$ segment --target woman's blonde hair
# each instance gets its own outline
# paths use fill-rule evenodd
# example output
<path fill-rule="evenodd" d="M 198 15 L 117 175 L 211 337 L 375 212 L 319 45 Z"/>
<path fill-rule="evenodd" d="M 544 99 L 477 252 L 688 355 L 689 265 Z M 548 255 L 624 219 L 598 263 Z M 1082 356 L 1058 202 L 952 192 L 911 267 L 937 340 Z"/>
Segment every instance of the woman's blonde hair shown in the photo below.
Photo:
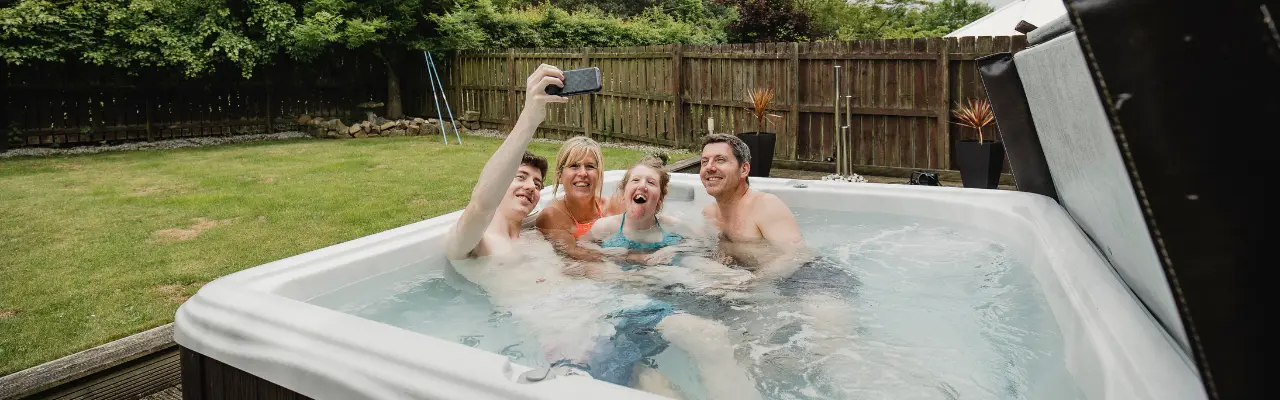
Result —
<path fill-rule="evenodd" d="M 565 141 L 556 156 L 555 179 L 553 186 L 553 197 L 560 186 L 563 169 L 571 163 L 581 162 L 589 157 L 594 158 L 597 172 L 599 176 L 595 189 L 595 199 L 602 198 L 602 186 L 598 181 L 603 179 L 603 156 L 599 143 L 585 136 L 575 136 Z"/>
<path fill-rule="evenodd" d="M 630 179 L 632 172 L 636 167 L 645 166 L 657 171 L 659 178 L 660 194 L 658 211 L 661 211 L 662 205 L 669 188 L 670 174 L 664 167 L 663 163 L 659 158 L 652 156 L 647 156 L 635 164 L 626 171 L 623 178 L 618 184 L 617 193 L 621 194 L 625 189 L 626 184 Z"/>

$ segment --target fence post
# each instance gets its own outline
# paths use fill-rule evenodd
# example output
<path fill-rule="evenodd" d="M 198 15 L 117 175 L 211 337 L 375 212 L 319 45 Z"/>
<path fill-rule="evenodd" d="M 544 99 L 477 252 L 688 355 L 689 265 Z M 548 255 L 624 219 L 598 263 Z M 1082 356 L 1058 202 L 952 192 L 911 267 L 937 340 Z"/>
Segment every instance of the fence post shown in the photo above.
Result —
<path fill-rule="evenodd" d="M 938 131 L 942 144 L 942 149 L 940 169 L 951 169 L 950 156 L 950 139 L 948 122 L 949 122 L 950 107 L 949 78 L 949 43 L 947 38 L 942 38 L 939 51 L 938 66 L 938 81 L 941 87 L 940 94 L 940 101 L 937 112 L 937 121 Z"/>
<path fill-rule="evenodd" d="M 147 139 L 148 142 L 152 141 L 154 137 L 153 135 L 152 116 L 152 109 L 150 99 L 150 95 L 145 95 L 144 105 L 145 111 L 145 124 Z"/>
<path fill-rule="evenodd" d="M 271 88 L 269 83 L 265 85 L 266 91 L 266 133 L 270 134 L 274 133 L 274 127 L 272 111 L 271 98 Z"/>
<path fill-rule="evenodd" d="M 512 130 L 519 114 L 515 87 L 516 83 L 515 60 L 515 49 L 509 49 L 508 58 L 508 68 L 509 72 L 508 89 L 508 109 L 506 115 L 508 126 L 508 131 Z"/>
<path fill-rule="evenodd" d="M 789 150 L 789 159 L 793 161 L 796 160 L 796 151 L 798 144 L 800 111 L 799 96 L 799 43 L 794 41 L 791 45 L 792 49 L 786 77 L 794 79 L 788 79 L 791 84 L 789 88 L 787 99 L 791 105 L 790 116 L 790 121 L 788 129 L 790 133 Z"/>
<path fill-rule="evenodd" d="M 584 136 L 591 138 L 591 123 L 593 119 L 593 105 L 595 98 L 595 94 L 589 94 L 585 97 L 586 103 L 582 111 L 582 124 Z M 590 46 L 583 49 L 582 61 L 584 67 L 591 67 L 590 56 Z"/>
<path fill-rule="evenodd" d="M 672 58 L 671 65 L 672 71 L 671 75 L 672 79 L 670 85 L 673 98 L 673 103 L 674 112 L 669 113 L 669 118 L 671 118 L 669 125 L 673 131 L 674 148 L 680 149 L 682 145 L 681 139 L 685 132 L 683 127 L 684 123 L 683 107 L 684 109 L 682 90 L 683 86 L 682 82 L 683 78 L 681 73 L 683 69 L 682 46 L 680 43 L 672 44 Z"/>

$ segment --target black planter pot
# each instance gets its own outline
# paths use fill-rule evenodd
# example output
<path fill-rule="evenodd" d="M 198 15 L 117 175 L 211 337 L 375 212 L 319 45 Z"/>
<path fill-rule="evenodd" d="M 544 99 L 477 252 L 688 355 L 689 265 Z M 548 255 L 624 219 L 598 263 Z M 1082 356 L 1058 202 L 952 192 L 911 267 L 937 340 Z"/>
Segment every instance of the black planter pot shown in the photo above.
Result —
<path fill-rule="evenodd" d="M 765 132 L 745 132 L 737 135 L 737 137 L 744 141 L 750 149 L 750 160 L 751 169 L 748 176 L 755 177 L 768 177 L 770 173 L 775 147 L 776 134 Z"/>
<path fill-rule="evenodd" d="M 957 141 L 955 150 L 964 188 L 975 188 L 994 189 L 998 187 L 1001 170 L 1003 166 L 1005 154 L 1002 142 L 986 141 L 979 143 L 975 140 Z"/>

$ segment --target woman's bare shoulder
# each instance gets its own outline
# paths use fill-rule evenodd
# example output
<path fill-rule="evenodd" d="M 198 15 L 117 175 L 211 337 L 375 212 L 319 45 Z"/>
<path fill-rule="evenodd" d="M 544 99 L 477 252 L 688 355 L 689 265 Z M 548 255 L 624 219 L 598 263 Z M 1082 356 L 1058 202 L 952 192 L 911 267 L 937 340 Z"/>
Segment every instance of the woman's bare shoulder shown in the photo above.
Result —
<path fill-rule="evenodd" d="M 545 229 L 560 228 L 565 227 L 569 218 L 562 210 L 561 207 L 556 206 L 560 200 L 555 200 L 539 212 L 535 224 L 536 228 Z"/>

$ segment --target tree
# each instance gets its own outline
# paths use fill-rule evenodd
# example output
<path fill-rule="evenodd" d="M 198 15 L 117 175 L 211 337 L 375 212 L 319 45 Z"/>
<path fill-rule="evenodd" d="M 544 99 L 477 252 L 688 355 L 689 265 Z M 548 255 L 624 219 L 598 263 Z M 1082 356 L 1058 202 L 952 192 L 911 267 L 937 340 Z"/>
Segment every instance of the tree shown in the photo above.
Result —
<path fill-rule="evenodd" d="M 719 4 L 735 7 L 739 18 L 727 26 L 727 33 L 731 42 L 776 42 L 807 41 L 815 39 L 815 33 L 812 29 L 811 18 L 799 5 L 798 0 L 718 0 Z"/>
<path fill-rule="evenodd" d="M 443 10 L 443 5 L 435 2 L 416 0 L 306 0 L 302 7 L 301 19 L 288 31 L 289 40 L 288 53 L 296 59 L 303 61 L 311 61 L 340 47 L 372 54 L 384 64 L 387 74 L 388 96 L 386 102 L 388 118 L 403 118 L 400 83 L 396 68 L 403 57 L 413 49 L 412 57 L 417 57 L 417 51 L 427 49 L 431 46 L 436 32 L 427 15 Z"/>
<path fill-rule="evenodd" d="M 488 0 L 470 0 L 461 2 L 448 13 L 431 16 L 441 34 L 438 47 L 464 50 L 472 49 L 533 48 L 596 47 L 634 46 L 679 43 L 711 44 L 725 42 L 723 23 L 709 18 L 700 23 L 690 23 L 654 7 L 629 19 L 608 15 L 594 9 L 571 12 L 549 5 L 503 10 Z"/>
<path fill-rule="evenodd" d="M 987 4 L 978 2 L 971 2 L 967 0 L 937 0 L 925 6 L 920 12 L 920 20 L 919 25 L 923 31 L 943 31 L 948 34 L 993 12 L 994 8 Z"/>
<path fill-rule="evenodd" d="M 986 4 L 967 0 L 939 0 L 935 1 L 913 0 L 799 0 L 800 8 L 811 17 L 814 40 L 830 39 L 847 40 L 890 38 L 940 37 L 990 13 L 994 9 Z"/>
<path fill-rule="evenodd" d="M 168 67 L 180 69 L 188 76 L 196 76 L 213 71 L 218 64 L 237 65 L 247 78 L 258 67 L 269 62 L 285 42 L 284 34 L 293 8 L 276 0 L 251 0 L 245 1 L 205 0 L 172 1 L 166 0 L 77 0 L 56 3 L 48 0 L 20 0 L 7 7 L 0 8 L 0 57 L 10 64 L 26 64 L 37 61 L 54 62 L 76 61 L 134 69 L 142 67 Z"/>

